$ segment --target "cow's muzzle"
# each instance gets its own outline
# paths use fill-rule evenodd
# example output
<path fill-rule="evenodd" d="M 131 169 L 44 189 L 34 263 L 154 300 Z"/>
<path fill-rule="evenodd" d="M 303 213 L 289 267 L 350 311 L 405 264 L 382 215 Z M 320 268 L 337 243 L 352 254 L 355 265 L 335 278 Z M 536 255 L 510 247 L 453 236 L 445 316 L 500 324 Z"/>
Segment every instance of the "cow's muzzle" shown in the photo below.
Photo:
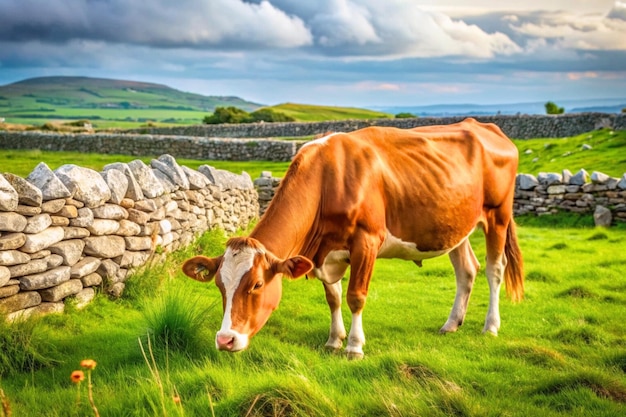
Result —
<path fill-rule="evenodd" d="M 219 331 L 216 336 L 216 349 L 221 350 L 232 352 L 239 351 L 245 349 L 248 345 L 248 335 L 242 334 L 232 330 L 225 331 Z"/>

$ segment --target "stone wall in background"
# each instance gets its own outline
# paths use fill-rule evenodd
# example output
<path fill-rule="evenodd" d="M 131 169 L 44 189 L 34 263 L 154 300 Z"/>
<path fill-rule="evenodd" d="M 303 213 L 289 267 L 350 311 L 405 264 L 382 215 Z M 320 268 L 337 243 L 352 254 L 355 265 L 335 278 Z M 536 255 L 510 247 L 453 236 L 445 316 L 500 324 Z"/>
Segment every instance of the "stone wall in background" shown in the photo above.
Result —
<path fill-rule="evenodd" d="M 167 252 L 189 244 L 195 237 L 212 228 L 220 228 L 228 232 L 244 227 L 259 215 L 258 194 L 248 174 L 237 175 L 205 165 L 196 171 L 179 165 L 173 157 L 167 154 L 151 161 L 150 167 L 140 160 L 107 165 L 101 172 L 69 164 L 53 171 L 42 161 L 26 179 L 9 173 L 0 174 L 0 311 L 11 320 L 19 317 L 63 311 L 67 299 L 75 300 L 79 307 L 91 301 L 97 288 L 115 297 L 120 295 L 133 271 Z"/>
<path fill-rule="evenodd" d="M 298 123 L 263 123 L 241 124 L 201 125 L 174 127 L 134 129 L 134 133 L 145 133 L 163 135 L 195 136 L 200 137 L 246 138 L 297 137 L 323 134 L 330 131 L 339 132 L 347 132 L 370 126 L 389 126 L 401 128 L 411 128 L 423 126 L 452 124 L 464 120 L 467 116 L 455 116 L 453 117 L 429 117 L 390 119 L 352 120 Z M 496 123 L 508 137 L 516 139 L 566 137 L 573 136 L 605 127 L 610 127 L 616 130 L 626 130 L 626 114 L 590 113 L 576 113 L 559 115 L 508 115 L 470 116 L 479 121 L 487 123 Z"/>
<path fill-rule="evenodd" d="M 516 180 L 516 187 L 514 205 L 514 215 L 522 215 L 526 214 L 543 215 L 555 214 L 559 212 L 571 212 L 587 214 L 593 214 L 596 225 L 608 226 L 614 222 L 626 222 L 626 173 L 620 178 L 614 178 L 599 172 L 594 172 L 590 175 L 582 168 L 578 173 L 574 174 L 565 169 L 562 173 L 541 173 L 535 177 L 529 174 L 518 174 Z M 281 178 L 272 177 L 271 172 L 263 172 L 260 178 L 255 179 L 254 183 L 258 193 L 261 214 L 265 211 L 280 184 Z"/>
<path fill-rule="evenodd" d="M 260 123 L 233 125 L 201 125 L 181 127 L 140 129 L 131 134 L 127 132 L 123 133 L 64 134 L 47 132 L 14 132 L 0 131 L 0 149 L 35 149 L 55 151 L 71 151 L 130 155 L 137 156 L 153 156 L 168 154 L 187 159 L 244 161 L 249 160 L 290 161 L 303 141 L 274 140 L 268 138 L 311 136 L 333 131 L 346 132 L 373 125 L 406 128 L 429 125 L 456 123 L 465 117 L 427 118 L 359 120 L 309 123 Z M 626 129 L 626 114 L 581 113 L 555 116 L 542 115 L 508 116 L 476 116 L 477 121 L 497 123 L 509 137 L 517 139 L 548 137 L 568 137 L 606 127 L 618 130 Z"/>

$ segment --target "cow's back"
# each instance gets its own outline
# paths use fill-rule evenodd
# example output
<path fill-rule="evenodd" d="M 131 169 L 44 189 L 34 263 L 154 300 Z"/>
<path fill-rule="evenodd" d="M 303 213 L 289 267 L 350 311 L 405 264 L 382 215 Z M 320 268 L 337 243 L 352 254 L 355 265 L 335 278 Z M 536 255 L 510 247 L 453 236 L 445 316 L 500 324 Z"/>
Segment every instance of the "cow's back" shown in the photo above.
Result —
<path fill-rule="evenodd" d="M 314 165 L 320 177 L 319 189 L 320 199 L 316 224 L 311 239 L 325 241 L 323 253 L 349 244 L 350 236 L 358 227 L 365 227 L 381 233 L 389 233 L 404 241 L 415 242 L 419 250 L 430 251 L 449 249 L 470 233 L 483 214 L 485 206 L 498 206 L 512 197 L 512 187 L 517 167 L 517 149 L 495 125 L 485 125 L 469 119 L 455 125 L 424 127 L 408 130 L 392 128 L 371 127 L 345 134 L 335 134 L 304 147 L 296 158 Z M 313 242 L 312 249 L 320 245 Z"/>

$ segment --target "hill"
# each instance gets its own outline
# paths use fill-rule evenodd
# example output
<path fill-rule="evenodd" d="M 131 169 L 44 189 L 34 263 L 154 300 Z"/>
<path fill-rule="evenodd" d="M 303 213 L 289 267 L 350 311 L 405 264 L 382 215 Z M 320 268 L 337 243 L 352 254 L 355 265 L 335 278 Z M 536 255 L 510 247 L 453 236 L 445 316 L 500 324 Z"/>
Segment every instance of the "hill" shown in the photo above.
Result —
<path fill-rule="evenodd" d="M 125 123 L 144 123 L 148 121 L 158 121 L 168 123 L 199 123 L 204 116 L 218 106 L 234 106 L 250 111 L 260 108 L 260 104 L 247 101 L 237 97 L 223 96 L 206 96 L 180 91 L 164 85 L 143 82 L 83 77 L 58 77 L 33 78 L 0 87 L 0 116 L 13 123 L 38 124 L 48 120 L 86 119 L 102 127 L 112 122 Z"/>
<path fill-rule="evenodd" d="M 359 108 L 345 107 L 337 107 L 313 105 L 290 103 L 285 103 L 273 106 L 267 108 L 275 111 L 280 112 L 292 117 L 298 121 L 308 122 L 334 120 L 359 119 L 366 119 L 387 118 L 394 117 L 390 114 L 383 112 Z"/>

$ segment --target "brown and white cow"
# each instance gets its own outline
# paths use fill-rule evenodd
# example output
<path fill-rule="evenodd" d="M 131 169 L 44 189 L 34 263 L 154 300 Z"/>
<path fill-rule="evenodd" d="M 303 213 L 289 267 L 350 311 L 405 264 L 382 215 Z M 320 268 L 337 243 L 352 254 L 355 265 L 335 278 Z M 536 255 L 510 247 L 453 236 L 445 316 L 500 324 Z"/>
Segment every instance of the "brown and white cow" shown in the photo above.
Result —
<path fill-rule="evenodd" d="M 500 326 L 499 295 L 501 283 L 505 280 L 507 292 L 514 301 L 523 297 L 523 265 L 513 219 L 514 185 L 519 155 L 513 143 L 494 124 L 483 124 L 471 119 L 452 125 L 422 127 L 409 130 L 380 127 L 371 127 L 348 133 L 334 133 L 308 143 L 296 155 L 268 209 L 249 236 L 229 239 L 224 255 L 213 258 L 197 256 L 186 261 L 182 269 L 188 276 L 201 281 L 210 281 L 213 277 L 222 294 L 224 315 L 221 327 L 216 336 L 216 345 L 219 350 L 236 351 L 247 348 L 250 338 L 260 330 L 281 300 L 282 276 L 295 278 L 311 272 L 323 282 L 331 314 L 331 328 L 326 347 L 341 350 L 346 334 L 341 313 L 342 277 L 350 265 L 347 301 L 353 315 L 346 350 L 349 357 L 362 358 L 365 339 L 361 319 L 376 258 L 396 258 L 410 260 L 421 266 L 422 260 L 448 254 L 456 274 L 457 292 L 451 312 L 440 332 L 454 332 L 463 322 L 479 264 L 468 239 L 477 226 L 482 228 L 486 238 L 486 271 L 490 292 L 489 305 L 483 332 L 497 333 Z"/>

